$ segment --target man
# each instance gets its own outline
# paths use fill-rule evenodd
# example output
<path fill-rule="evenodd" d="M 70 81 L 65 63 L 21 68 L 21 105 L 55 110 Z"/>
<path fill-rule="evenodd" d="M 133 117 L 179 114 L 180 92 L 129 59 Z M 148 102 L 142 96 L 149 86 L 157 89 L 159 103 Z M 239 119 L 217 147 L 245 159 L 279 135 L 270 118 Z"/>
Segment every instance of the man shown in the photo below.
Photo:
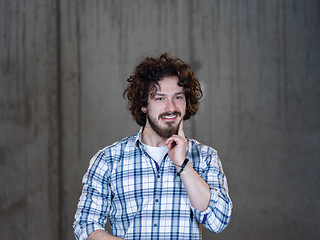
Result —
<path fill-rule="evenodd" d="M 230 221 L 232 206 L 228 193 L 226 178 L 216 151 L 210 147 L 201 144 L 195 140 L 186 138 L 183 129 L 183 121 L 196 114 L 202 94 L 200 84 L 187 64 L 178 59 L 172 58 L 163 53 L 159 58 L 147 58 L 137 66 L 134 72 L 128 80 L 128 86 L 124 93 L 129 101 L 129 108 L 137 123 L 142 127 L 138 134 L 124 139 L 99 151 L 92 159 L 88 170 L 83 179 L 83 188 L 73 226 L 76 238 L 93 240 L 108 239 L 201 239 L 200 223 L 212 231 L 217 233 L 223 230 Z M 112 234 L 105 231 L 104 227 L 109 216 L 112 229 Z"/>

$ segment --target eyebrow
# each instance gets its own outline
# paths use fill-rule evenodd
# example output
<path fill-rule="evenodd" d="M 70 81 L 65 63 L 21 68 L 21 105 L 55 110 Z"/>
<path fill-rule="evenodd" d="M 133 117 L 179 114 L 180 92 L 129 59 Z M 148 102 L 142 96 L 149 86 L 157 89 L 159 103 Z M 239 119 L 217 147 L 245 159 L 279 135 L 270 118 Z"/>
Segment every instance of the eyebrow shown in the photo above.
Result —
<path fill-rule="evenodd" d="M 153 95 L 156 96 L 156 95 L 159 96 L 166 96 L 166 94 L 157 92 Z M 177 92 L 173 95 L 176 95 L 174 96 L 184 94 L 184 92 L 182 91 L 178 92 Z"/>

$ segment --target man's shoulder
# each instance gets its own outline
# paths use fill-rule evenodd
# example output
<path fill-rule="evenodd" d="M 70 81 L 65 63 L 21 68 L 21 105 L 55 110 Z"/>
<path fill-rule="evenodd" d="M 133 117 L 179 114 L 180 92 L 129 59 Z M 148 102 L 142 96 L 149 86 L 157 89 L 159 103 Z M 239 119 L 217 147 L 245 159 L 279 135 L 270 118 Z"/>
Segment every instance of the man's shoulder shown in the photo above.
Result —
<path fill-rule="evenodd" d="M 198 141 L 199 140 L 191 139 L 187 138 L 188 142 L 187 153 L 186 151 L 186 156 L 192 164 L 195 170 L 199 173 L 202 171 L 206 171 L 204 170 L 208 168 L 209 164 L 210 166 L 213 162 L 217 162 L 219 158 L 218 157 L 217 151 L 212 147 L 204 144 Z"/>
<path fill-rule="evenodd" d="M 109 165 L 107 166 L 112 166 L 118 162 L 119 162 L 121 158 L 125 155 L 125 152 L 130 152 L 130 151 L 135 149 L 135 145 L 137 134 L 135 135 L 129 136 L 122 139 L 113 143 L 113 144 L 106 146 L 98 151 L 93 157 L 90 162 L 90 166 L 94 163 L 101 163 Z"/>
<path fill-rule="evenodd" d="M 118 151 L 116 152 L 123 150 L 128 147 L 135 147 L 137 135 L 136 133 L 135 135 L 129 136 L 126 137 L 113 143 L 113 144 L 106 146 L 102 149 L 100 150 L 103 152 L 114 151 Z"/>
<path fill-rule="evenodd" d="M 193 153 L 197 152 L 199 154 L 205 156 L 213 155 L 217 155 L 217 150 L 210 146 L 204 144 L 195 139 L 189 138 L 187 138 L 188 142 L 188 150 Z"/>

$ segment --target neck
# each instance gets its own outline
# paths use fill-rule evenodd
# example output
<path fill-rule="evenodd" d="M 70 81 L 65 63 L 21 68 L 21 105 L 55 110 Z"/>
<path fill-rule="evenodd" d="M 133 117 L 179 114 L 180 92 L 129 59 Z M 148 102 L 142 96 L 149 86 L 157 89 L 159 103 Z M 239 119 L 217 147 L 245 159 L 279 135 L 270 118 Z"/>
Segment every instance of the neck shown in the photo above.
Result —
<path fill-rule="evenodd" d="M 167 139 L 165 139 L 159 136 L 147 123 L 145 127 L 143 128 L 142 135 L 142 142 L 147 145 L 152 146 L 158 147 L 167 145 L 165 143 Z"/>

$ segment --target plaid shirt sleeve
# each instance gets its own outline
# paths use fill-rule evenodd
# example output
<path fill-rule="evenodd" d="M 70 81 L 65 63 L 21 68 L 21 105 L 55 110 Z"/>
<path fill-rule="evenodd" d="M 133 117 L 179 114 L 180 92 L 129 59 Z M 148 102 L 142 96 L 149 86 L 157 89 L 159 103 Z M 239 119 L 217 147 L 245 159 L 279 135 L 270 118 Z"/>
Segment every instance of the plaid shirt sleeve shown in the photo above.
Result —
<path fill-rule="evenodd" d="M 200 166 L 201 169 L 199 175 L 206 181 L 210 188 L 211 197 L 208 207 L 205 211 L 200 211 L 196 209 L 191 206 L 192 209 L 198 222 L 202 223 L 206 228 L 215 233 L 218 233 L 225 229 L 229 222 L 231 218 L 232 207 L 232 202 L 228 194 L 228 187 L 226 178 L 224 174 L 221 162 L 215 150 L 209 147 L 206 152 L 206 159 L 203 163 L 203 167 Z"/>
<path fill-rule="evenodd" d="M 79 240 L 83 240 L 87 239 L 90 234 L 94 231 L 100 229 L 105 230 L 104 226 L 106 224 L 111 202 L 111 193 L 109 183 L 110 174 L 110 170 L 107 164 L 106 159 L 105 151 L 100 151 L 91 159 L 90 166 L 87 172 L 84 176 L 82 181 L 83 185 L 82 193 L 78 203 L 78 207 L 75 216 L 75 220 L 73 225 L 75 236 Z"/>

